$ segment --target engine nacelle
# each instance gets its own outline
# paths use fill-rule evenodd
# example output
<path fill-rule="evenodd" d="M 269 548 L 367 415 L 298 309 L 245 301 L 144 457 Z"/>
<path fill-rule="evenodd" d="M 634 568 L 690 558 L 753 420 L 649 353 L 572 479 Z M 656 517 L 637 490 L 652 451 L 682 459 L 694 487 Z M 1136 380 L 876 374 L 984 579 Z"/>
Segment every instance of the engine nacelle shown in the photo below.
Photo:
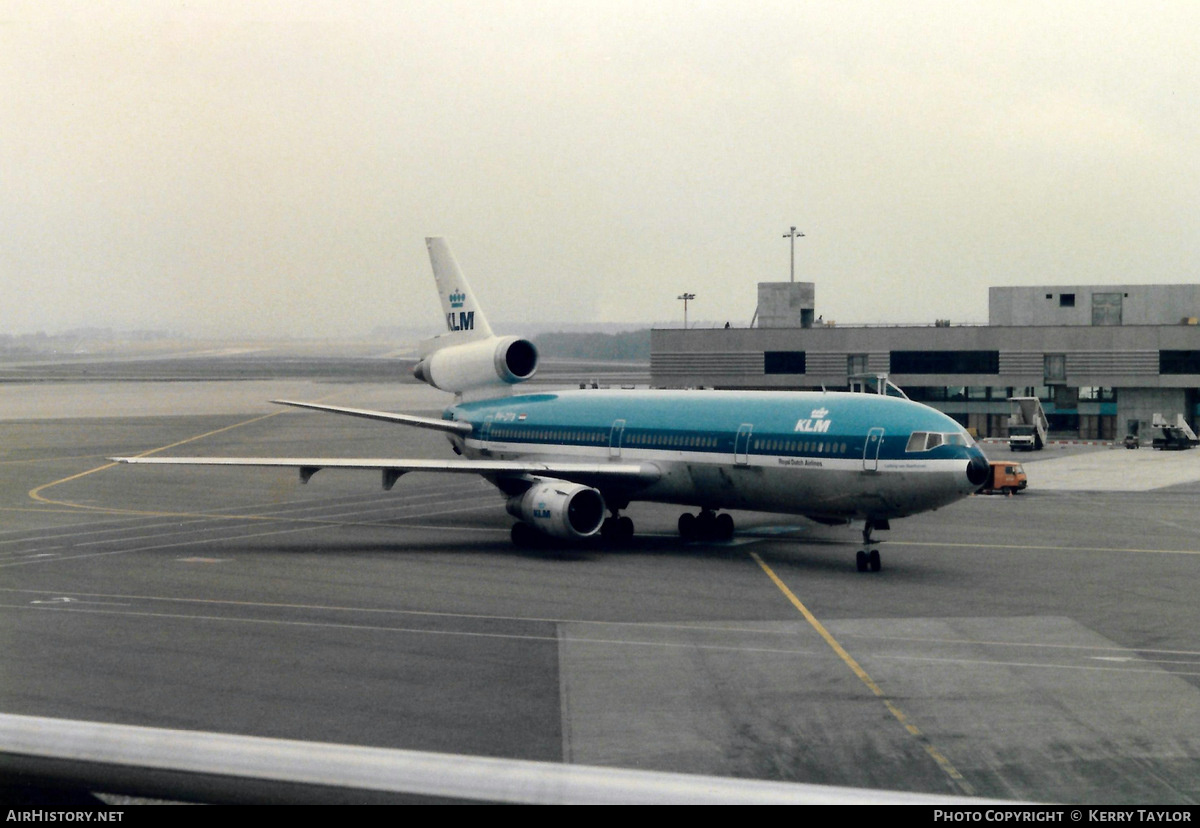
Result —
<path fill-rule="evenodd" d="M 550 537 L 568 540 L 582 539 L 596 534 L 604 522 L 605 506 L 603 497 L 598 490 L 584 485 L 557 481 L 547 481 L 534 484 L 524 494 L 510 498 L 507 504 L 508 512 Z"/>
<path fill-rule="evenodd" d="M 537 348 L 531 341 L 513 336 L 493 337 L 474 342 L 441 348 L 418 362 L 413 371 L 416 378 L 439 389 L 458 394 L 489 386 L 500 386 L 516 384 L 532 378 L 536 371 L 538 362 Z"/>

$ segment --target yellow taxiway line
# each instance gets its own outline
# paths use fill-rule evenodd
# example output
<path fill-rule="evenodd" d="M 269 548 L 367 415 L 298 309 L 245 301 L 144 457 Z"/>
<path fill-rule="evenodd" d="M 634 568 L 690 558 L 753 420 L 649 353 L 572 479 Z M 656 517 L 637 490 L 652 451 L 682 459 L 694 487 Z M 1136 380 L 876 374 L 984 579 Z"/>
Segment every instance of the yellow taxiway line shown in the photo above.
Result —
<path fill-rule="evenodd" d="M 883 703 L 900 724 L 913 736 L 918 739 L 924 749 L 949 777 L 956 788 L 963 794 L 969 796 L 975 795 L 974 788 L 953 765 L 908 718 L 869 675 L 762 559 L 756 552 L 749 552 L 751 556 L 783 594 L 851 670 Z"/>
<path fill-rule="evenodd" d="M 55 481 L 40 485 L 29 491 L 28 495 L 32 500 L 45 504 L 113 513 L 140 514 L 160 514 L 158 513 L 134 512 L 124 510 L 116 510 L 109 507 L 94 506 L 50 499 L 42 496 L 42 492 L 52 487 L 79 479 L 86 476 L 112 468 L 118 464 L 113 461 L 105 464 Z M 143 457 L 163 451 L 277 416 L 285 412 L 281 410 L 272 412 L 197 435 L 163 446 L 143 452 L 134 456 Z"/>

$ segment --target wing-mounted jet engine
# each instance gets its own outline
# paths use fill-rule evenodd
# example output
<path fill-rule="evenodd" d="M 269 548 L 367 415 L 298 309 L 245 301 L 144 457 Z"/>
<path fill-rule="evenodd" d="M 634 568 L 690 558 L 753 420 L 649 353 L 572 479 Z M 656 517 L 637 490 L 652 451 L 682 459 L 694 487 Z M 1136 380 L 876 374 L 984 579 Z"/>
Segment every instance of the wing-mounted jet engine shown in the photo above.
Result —
<path fill-rule="evenodd" d="M 413 371 L 416 378 L 439 389 L 453 393 L 464 399 L 482 399 L 506 395 L 513 385 L 531 379 L 536 372 L 538 361 L 537 348 L 531 341 L 514 336 L 498 337 L 493 333 L 445 239 L 438 237 L 426 238 L 434 276 L 447 324 L 447 332 L 421 343 L 420 359 Z"/>
<path fill-rule="evenodd" d="M 519 543 L 531 539 L 521 537 L 520 532 L 532 529 L 544 535 L 561 540 L 580 540 L 597 534 L 602 528 L 606 508 L 604 498 L 597 489 L 583 485 L 554 480 L 536 482 L 522 494 L 510 498 L 507 503 L 507 512 L 525 522 L 517 525 L 525 530 L 514 529 L 513 539 Z"/>

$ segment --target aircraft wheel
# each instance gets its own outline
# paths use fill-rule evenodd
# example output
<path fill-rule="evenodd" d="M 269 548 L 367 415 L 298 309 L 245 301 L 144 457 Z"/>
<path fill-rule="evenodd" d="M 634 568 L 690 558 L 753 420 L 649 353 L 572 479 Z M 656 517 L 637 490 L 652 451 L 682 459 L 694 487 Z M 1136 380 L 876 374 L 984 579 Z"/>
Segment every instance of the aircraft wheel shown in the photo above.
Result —
<path fill-rule="evenodd" d="M 539 540 L 539 534 L 536 529 L 523 522 L 519 522 L 513 525 L 511 532 L 511 539 L 513 544 L 518 547 L 525 548 L 535 546 Z"/>
<path fill-rule="evenodd" d="M 872 549 L 868 554 L 868 561 L 870 572 L 879 572 L 881 568 L 881 559 L 879 551 L 876 549 Z"/>
<path fill-rule="evenodd" d="M 678 520 L 678 530 L 682 539 L 689 541 L 695 539 L 697 532 L 697 521 L 696 516 L 690 513 L 683 513 Z"/>
<path fill-rule="evenodd" d="M 868 555 L 864 550 L 859 550 L 856 555 L 856 561 L 857 571 L 862 572 L 868 572 Z"/>
<path fill-rule="evenodd" d="M 696 517 L 696 522 L 697 536 L 702 539 L 712 539 L 717 536 L 716 525 L 716 517 L 715 513 L 709 510 L 704 510 Z"/>
<path fill-rule="evenodd" d="M 601 538 L 606 541 L 612 541 L 616 538 L 617 526 L 613 518 L 607 518 L 602 522 L 600 533 Z"/>
<path fill-rule="evenodd" d="M 734 533 L 734 522 L 732 516 L 726 513 L 722 513 L 716 516 L 714 523 L 715 535 L 718 539 L 725 540 L 731 539 Z"/>
<path fill-rule="evenodd" d="M 625 542 L 632 540 L 635 530 L 633 521 L 627 516 L 623 516 L 616 520 L 616 530 L 615 535 L 616 539 Z"/>

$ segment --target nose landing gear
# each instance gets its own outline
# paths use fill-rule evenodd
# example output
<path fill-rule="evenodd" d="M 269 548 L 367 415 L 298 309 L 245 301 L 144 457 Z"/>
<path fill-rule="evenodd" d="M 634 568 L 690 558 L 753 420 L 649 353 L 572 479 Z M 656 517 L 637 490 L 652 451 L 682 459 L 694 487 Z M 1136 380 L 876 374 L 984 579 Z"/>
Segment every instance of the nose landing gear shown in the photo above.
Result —
<path fill-rule="evenodd" d="M 878 572 L 881 568 L 881 558 L 878 550 L 873 548 L 869 550 L 859 550 L 856 554 L 856 564 L 858 572 Z"/>
<path fill-rule="evenodd" d="M 879 572 L 881 568 L 881 557 L 878 549 L 872 545 L 880 542 L 872 539 L 871 534 L 873 529 L 886 530 L 890 528 L 886 520 L 880 520 L 866 519 L 863 531 L 863 543 L 865 548 L 856 552 L 856 564 L 858 572 Z"/>

